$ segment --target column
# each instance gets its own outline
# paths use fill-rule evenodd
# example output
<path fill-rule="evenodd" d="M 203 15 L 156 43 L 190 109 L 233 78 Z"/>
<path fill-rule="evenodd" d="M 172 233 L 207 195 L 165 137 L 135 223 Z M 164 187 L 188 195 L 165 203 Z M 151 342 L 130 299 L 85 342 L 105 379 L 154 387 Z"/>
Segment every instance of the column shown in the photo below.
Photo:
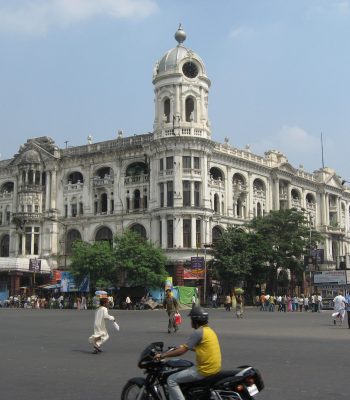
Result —
<path fill-rule="evenodd" d="M 162 236 L 161 240 L 162 244 L 162 249 L 166 249 L 168 247 L 167 238 L 168 240 L 167 223 L 167 218 L 164 216 L 161 217 L 162 231 Z"/>
<path fill-rule="evenodd" d="M 196 248 L 196 218 L 192 216 L 191 217 L 191 248 L 194 249 Z"/>
<path fill-rule="evenodd" d="M 50 202 L 51 196 L 51 175 L 49 171 L 47 171 L 46 176 L 46 188 L 45 209 L 48 211 L 50 207 L 51 201 Z"/>
<path fill-rule="evenodd" d="M 181 247 L 182 249 L 183 245 L 183 222 L 181 217 L 176 216 L 175 218 L 174 216 L 174 247 L 178 248 Z"/>
<path fill-rule="evenodd" d="M 51 173 L 51 203 L 51 207 L 49 208 L 56 209 L 56 199 L 57 191 L 56 184 L 57 186 L 56 175 L 56 170 L 53 170 Z"/>
<path fill-rule="evenodd" d="M 274 210 L 278 210 L 280 209 L 279 198 L 279 180 L 276 176 L 273 182 L 273 192 L 274 190 L 273 197 L 273 206 Z"/>

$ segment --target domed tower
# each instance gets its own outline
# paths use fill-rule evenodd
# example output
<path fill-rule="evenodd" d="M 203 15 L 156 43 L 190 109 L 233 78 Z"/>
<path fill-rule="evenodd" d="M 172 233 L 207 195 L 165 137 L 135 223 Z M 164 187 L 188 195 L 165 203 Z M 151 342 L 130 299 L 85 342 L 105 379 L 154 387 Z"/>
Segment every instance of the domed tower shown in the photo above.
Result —
<path fill-rule="evenodd" d="M 207 76 L 204 64 L 200 57 L 194 52 L 183 45 L 186 38 L 186 34 L 180 25 L 174 37 L 178 43 L 176 47 L 168 51 L 154 67 L 153 81 L 155 94 L 155 115 L 154 128 L 155 138 L 171 136 L 192 136 L 210 139 L 210 125 L 208 117 L 208 96 L 210 85 L 210 81 Z"/>

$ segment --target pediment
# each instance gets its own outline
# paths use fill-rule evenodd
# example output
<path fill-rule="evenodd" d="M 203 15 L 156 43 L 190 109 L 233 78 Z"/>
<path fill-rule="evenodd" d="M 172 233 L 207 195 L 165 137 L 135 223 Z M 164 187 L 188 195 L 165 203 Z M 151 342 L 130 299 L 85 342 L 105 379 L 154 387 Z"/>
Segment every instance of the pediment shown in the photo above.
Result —
<path fill-rule="evenodd" d="M 25 144 L 21 145 L 17 154 L 15 154 L 10 164 L 12 165 L 29 164 L 46 164 L 46 162 L 56 158 L 54 153 L 57 149 L 52 139 L 47 137 L 42 137 L 34 139 L 29 139 Z"/>
<path fill-rule="evenodd" d="M 325 183 L 330 186 L 338 188 L 343 188 L 341 179 L 340 178 L 338 175 L 334 174 L 326 179 Z"/>
<path fill-rule="evenodd" d="M 290 163 L 286 162 L 286 163 L 280 165 L 277 169 L 279 171 L 283 171 L 292 174 L 296 174 L 297 172 L 297 171 Z"/>

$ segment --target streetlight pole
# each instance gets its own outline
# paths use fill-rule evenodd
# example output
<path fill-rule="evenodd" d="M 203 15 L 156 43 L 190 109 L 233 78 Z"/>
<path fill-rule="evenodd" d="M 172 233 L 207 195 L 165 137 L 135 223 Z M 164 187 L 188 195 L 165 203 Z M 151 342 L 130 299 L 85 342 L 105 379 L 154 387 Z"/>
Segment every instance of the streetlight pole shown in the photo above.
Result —
<path fill-rule="evenodd" d="M 206 305 L 206 300 L 207 292 L 206 294 L 207 282 L 207 261 L 206 263 L 207 248 L 209 248 L 213 246 L 210 244 L 203 244 L 204 248 L 204 294 L 204 305 Z"/>

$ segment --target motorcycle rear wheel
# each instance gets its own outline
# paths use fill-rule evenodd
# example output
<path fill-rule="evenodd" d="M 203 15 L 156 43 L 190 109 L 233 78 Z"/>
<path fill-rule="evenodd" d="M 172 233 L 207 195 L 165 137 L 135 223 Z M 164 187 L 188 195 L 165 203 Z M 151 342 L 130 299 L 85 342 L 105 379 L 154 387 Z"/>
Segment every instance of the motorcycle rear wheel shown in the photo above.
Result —
<path fill-rule="evenodd" d="M 138 399 L 140 392 L 143 387 L 141 384 L 134 382 L 128 382 L 124 387 L 121 396 L 121 400 L 134 400 Z M 155 398 L 152 395 L 145 393 L 144 392 L 141 398 L 143 400 L 151 400 Z"/>

